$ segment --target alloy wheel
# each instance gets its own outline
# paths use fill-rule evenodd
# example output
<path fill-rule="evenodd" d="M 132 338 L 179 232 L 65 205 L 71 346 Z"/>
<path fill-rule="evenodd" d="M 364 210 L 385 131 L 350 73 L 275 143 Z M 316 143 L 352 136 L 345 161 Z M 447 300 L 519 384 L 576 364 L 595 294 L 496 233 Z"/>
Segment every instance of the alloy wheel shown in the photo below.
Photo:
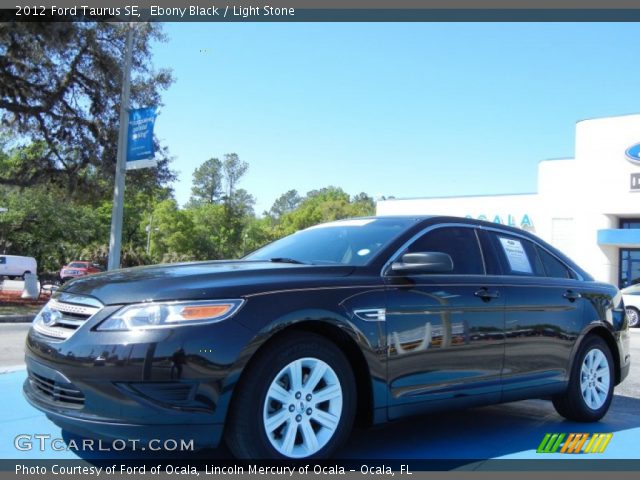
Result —
<path fill-rule="evenodd" d="M 605 403 L 607 399 L 610 385 L 610 370 L 607 358 L 601 350 L 594 348 L 585 355 L 581 368 L 580 383 L 581 393 L 586 405 L 592 410 L 596 410 L 602 407 Z"/>
<path fill-rule="evenodd" d="M 629 327 L 636 327 L 638 326 L 639 316 L 639 311 L 634 308 L 629 307 L 625 309 Z"/>
<path fill-rule="evenodd" d="M 319 451 L 330 441 L 339 425 L 343 407 L 343 390 L 336 372 L 326 363 L 320 359 L 307 357 L 294 360 L 283 368 L 275 377 L 267 390 L 263 410 L 263 425 L 269 442 L 281 455 L 291 458 L 309 457 Z"/>

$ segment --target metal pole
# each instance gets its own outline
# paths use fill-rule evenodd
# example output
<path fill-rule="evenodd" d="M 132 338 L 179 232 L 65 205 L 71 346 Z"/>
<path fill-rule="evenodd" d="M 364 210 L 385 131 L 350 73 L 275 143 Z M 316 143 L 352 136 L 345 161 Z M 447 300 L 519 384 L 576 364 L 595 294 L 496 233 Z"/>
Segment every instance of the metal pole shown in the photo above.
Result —
<path fill-rule="evenodd" d="M 133 30 L 133 26 L 129 23 L 127 31 L 125 57 L 125 61 L 123 73 L 123 82 L 121 96 L 119 132 L 114 192 L 114 199 L 112 211 L 112 220 L 110 234 L 110 238 L 108 262 L 108 270 L 120 269 L 121 240 L 123 219 L 127 145 L 129 110 L 130 78 L 132 58 Z"/>
<path fill-rule="evenodd" d="M 150 252 L 151 233 L 152 227 L 152 215 L 151 213 L 149 223 L 146 229 L 147 231 L 147 242 L 146 253 L 149 254 Z"/>

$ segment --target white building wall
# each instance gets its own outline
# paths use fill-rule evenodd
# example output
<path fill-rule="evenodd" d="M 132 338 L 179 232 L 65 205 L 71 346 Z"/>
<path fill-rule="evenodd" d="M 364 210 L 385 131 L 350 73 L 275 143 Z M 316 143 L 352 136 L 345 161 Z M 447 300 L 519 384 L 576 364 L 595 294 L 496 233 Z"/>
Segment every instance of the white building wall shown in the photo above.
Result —
<path fill-rule="evenodd" d="M 618 280 L 618 264 L 619 250 L 617 246 L 598 245 L 598 229 L 618 229 L 620 218 L 640 218 L 640 192 L 630 191 L 630 173 L 640 173 L 640 167 L 625 159 L 625 149 L 640 142 L 640 114 L 580 121 L 576 126 L 576 158 L 541 161 L 538 168 L 538 192 L 533 194 L 495 195 L 386 200 L 377 202 L 377 215 L 414 214 L 435 214 L 469 216 L 520 226 L 525 214 L 533 225 L 524 227 L 560 249 L 593 275 L 597 279 L 615 284 Z"/>

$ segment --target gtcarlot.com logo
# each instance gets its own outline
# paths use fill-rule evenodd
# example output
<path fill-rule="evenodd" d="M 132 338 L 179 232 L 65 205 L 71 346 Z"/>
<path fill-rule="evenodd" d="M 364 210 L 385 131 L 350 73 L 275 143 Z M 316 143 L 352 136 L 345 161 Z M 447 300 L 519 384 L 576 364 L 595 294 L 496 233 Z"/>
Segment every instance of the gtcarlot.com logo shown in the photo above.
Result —
<path fill-rule="evenodd" d="M 567 434 L 563 433 L 547 433 L 538 447 L 535 453 L 551 453 L 574 454 L 582 453 L 589 454 L 603 453 L 608 445 L 613 435 L 612 433 L 571 433 Z"/>

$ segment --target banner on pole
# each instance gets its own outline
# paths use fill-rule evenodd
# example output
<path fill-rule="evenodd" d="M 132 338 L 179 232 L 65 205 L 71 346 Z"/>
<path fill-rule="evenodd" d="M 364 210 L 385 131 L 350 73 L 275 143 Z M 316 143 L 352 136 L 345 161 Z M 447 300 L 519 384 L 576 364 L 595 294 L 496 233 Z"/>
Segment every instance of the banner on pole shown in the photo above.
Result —
<path fill-rule="evenodd" d="M 157 165 L 154 155 L 153 130 L 156 117 L 156 107 L 147 107 L 149 108 L 134 109 L 129 111 L 129 118 L 127 148 L 126 170 L 154 167 Z"/>

